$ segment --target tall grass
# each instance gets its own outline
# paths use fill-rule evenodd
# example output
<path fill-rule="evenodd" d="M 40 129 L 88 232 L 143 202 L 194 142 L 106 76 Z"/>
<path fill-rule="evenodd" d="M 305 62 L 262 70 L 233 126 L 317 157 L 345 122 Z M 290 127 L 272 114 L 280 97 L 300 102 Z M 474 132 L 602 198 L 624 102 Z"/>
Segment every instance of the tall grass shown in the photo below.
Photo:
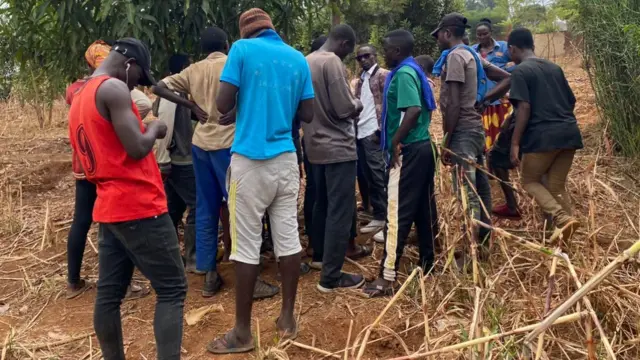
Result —
<path fill-rule="evenodd" d="M 624 155 L 636 157 L 640 155 L 640 6 L 640 0 L 617 0 L 613 1 L 593 0 L 578 0 L 578 9 L 577 24 L 584 37 L 584 52 L 592 79 L 598 105 L 609 124 L 610 135 L 617 144 L 619 149 Z"/>

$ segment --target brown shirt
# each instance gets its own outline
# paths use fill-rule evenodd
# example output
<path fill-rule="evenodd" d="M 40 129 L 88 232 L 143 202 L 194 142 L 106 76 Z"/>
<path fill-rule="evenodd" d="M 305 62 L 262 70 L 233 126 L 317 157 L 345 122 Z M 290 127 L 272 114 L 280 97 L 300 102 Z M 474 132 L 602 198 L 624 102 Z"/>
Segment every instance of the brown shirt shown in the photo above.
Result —
<path fill-rule="evenodd" d="M 313 164 L 327 164 L 357 160 L 355 128 L 353 116 L 359 101 L 352 94 L 346 79 L 346 70 L 340 58 L 332 52 L 316 51 L 306 57 L 310 67 L 315 94 L 314 105 L 314 115 L 312 123 L 302 123 L 304 134 L 305 148 L 308 159 Z"/>
<path fill-rule="evenodd" d="M 477 94 L 477 69 L 474 56 L 464 48 L 460 47 L 452 51 L 447 58 L 446 64 L 443 70 L 441 77 L 440 105 L 442 113 L 446 114 L 448 105 L 450 107 L 450 82 L 457 82 L 462 84 L 462 89 L 460 97 L 460 116 L 456 127 L 453 133 L 462 132 L 475 131 L 484 133 L 481 114 L 475 110 L 475 106 Z"/>
<path fill-rule="evenodd" d="M 220 115 L 217 109 L 216 102 L 217 93 L 219 88 L 221 73 L 227 59 L 226 55 L 220 52 L 216 52 L 209 55 L 206 59 L 191 65 L 180 73 L 163 79 L 168 88 L 174 91 L 185 93 L 190 95 L 195 103 L 209 114 L 209 120 L 204 124 L 198 123 L 195 129 L 192 144 L 206 151 L 212 151 L 230 148 L 232 144 L 235 132 L 235 125 L 223 126 L 218 124 L 218 120 Z"/>

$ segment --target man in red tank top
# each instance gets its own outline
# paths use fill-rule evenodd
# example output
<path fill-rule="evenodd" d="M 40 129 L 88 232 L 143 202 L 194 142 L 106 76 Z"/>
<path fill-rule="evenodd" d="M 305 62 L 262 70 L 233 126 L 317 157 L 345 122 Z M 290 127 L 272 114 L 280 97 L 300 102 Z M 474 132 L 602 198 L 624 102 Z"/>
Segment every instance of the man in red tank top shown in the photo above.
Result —
<path fill-rule="evenodd" d="M 165 137 L 167 129 L 164 123 L 157 121 L 144 125 L 131 99 L 130 90 L 137 85 L 149 86 L 156 83 L 150 73 L 150 55 L 146 46 L 137 39 L 127 38 L 117 41 L 108 56 L 76 94 L 69 113 L 70 142 L 82 165 L 86 178 L 97 186 L 97 197 L 92 218 L 99 223 L 99 272 L 94 318 L 94 326 L 105 360 L 125 360 L 120 314 L 120 305 L 136 267 L 148 278 L 157 295 L 154 329 L 158 359 L 180 359 L 183 311 L 187 285 L 176 233 L 167 211 L 167 202 L 159 169 L 151 151 L 156 139 Z"/>

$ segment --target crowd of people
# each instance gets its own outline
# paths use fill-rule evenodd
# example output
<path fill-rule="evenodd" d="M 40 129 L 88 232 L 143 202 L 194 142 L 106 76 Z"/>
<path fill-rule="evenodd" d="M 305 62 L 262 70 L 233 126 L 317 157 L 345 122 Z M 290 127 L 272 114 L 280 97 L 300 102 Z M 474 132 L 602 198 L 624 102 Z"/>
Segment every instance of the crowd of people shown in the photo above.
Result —
<path fill-rule="evenodd" d="M 294 309 L 300 273 L 321 271 L 317 289 L 323 293 L 359 288 L 371 298 L 393 294 L 405 245 L 414 224 L 419 246 L 419 265 L 427 274 L 434 266 L 440 234 L 434 180 L 439 161 L 451 168 L 452 180 L 462 206 L 472 220 L 465 232 L 487 253 L 491 215 L 516 219 L 521 216 L 508 171 L 520 166 L 524 190 L 533 196 L 554 226 L 552 240 L 568 239 L 580 224 L 573 216 L 565 185 L 575 152 L 583 144 L 573 111 L 576 100 L 560 67 L 535 55 L 532 32 L 515 28 L 506 42 L 493 39 L 491 22 L 486 18 L 475 27 L 478 44 L 469 47 L 467 18 L 457 13 L 447 14 L 432 33 L 442 52 L 438 60 L 414 53 L 414 36 L 403 28 L 385 34 L 381 48 L 368 44 L 358 46 L 354 30 L 346 24 L 334 26 L 328 35 L 315 40 L 307 57 L 281 39 L 266 11 L 252 8 L 238 17 L 241 39 L 230 45 L 226 32 L 213 26 L 202 33 L 201 46 L 206 58 L 193 64 L 189 55 L 176 54 L 169 61 L 169 76 L 156 83 L 151 73 L 151 55 L 145 43 L 128 37 L 109 44 L 97 40 L 84 54 L 92 74 L 68 87 L 69 127 L 77 189 L 74 219 L 68 242 L 68 299 L 79 296 L 93 285 L 79 276 L 86 239 L 92 221 L 99 223 L 99 271 L 93 324 L 105 359 L 125 359 L 119 307 L 124 299 L 145 296 L 150 290 L 130 283 L 135 267 L 148 279 L 157 296 L 154 323 L 158 359 L 180 359 L 184 308 L 187 289 L 186 272 L 204 275 L 202 297 L 213 297 L 224 285 L 216 262 L 232 260 L 235 264 L 236 322 L 232 330 L 208 344 L 207 351 L 217 354 L 248 352 L 255 348 L 250 322 L 253 300 L 278 295 L 280 288 L 259 279 L 262 251 L 271 247 L 278 263 L 282 290 L 281 312 L 275 323 L 280 339 L 293 339 L 299 334 Z M 371 256 L 372 247 L 355 242 L 359 231 L 384 246 L 377 279 L 367 284 L 363 275 L 343 271 L 345 257 L 355 260 Z M 303 262 L 297 215 L 299 187 L 305 178 L 304 210 L 309 262 Z M 434 94 L 438 78 L 444 138 L 439 148 L 432 139 L 429 126 L 437 106 Z M 491 207 L 490 173 L 500 180 L 507 204 Z M 351 87 L 343 61 L 353 52 L 361 70 Z M 153 105 L 137 86 L 149 86 L 158 97 Z M 358 212 L 368 212 L 372 219 L 358 230 Z M 181 256 L 178 233 L 183 228 L 184 252 Z M 141 121 L 151 109 L 158 120 Z M 377 61 L 379 50 L 389 71 Z M 361 206 L 357 206 L 356 187 L 361 195 Z"/>

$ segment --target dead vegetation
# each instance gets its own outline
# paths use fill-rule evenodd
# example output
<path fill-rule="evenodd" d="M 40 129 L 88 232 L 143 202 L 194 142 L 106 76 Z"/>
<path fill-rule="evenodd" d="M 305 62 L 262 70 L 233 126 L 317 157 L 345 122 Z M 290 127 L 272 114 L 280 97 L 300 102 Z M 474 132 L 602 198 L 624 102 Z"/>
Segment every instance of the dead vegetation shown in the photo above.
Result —
<path fill-rule="evenodd" d="M 426 276 L 411 266 L 418 259 L 416 246 L 406 248 L 401 288 L 392 299 L 364 299 L 358 291 L 326 296 L 315 291 L 318 274 L 302 277 L 298 297 L 300 337 L 294 341 L 280 342 L 275 336 L 274 323 L 280 304 L 279 297 L 254 304 L 254 329 L 259 347 L 250 357 L 261 359 L 415 359 L 640 359 L 640 289 L 637 255 L 640 233 L 640 165 L 632 159 L 615 156 L 599 122 L 587 76 L 573 65 L 565 68 L 578 100 L 577 113 L 587 147 L 577 155 L 568 185 L 582 228 L 569 243 L 550 243 L 545 235 L 542 214 L 529 197 L 519 196 L 524 216 L 523 222 L 496 221 L 489 260 L 479 262 L 474 255 L 467 269 L 458 270 L 453 259 L 454 250 L 466 249 L 473 256 L 476 245 L 467 243 L 463 232 L 464 214 L 454 196 L 448 171 L 441 167 L 436 180 L 443 250 L 434 269 Z M 3 103 L 0 118 L 0 201 L 0 342 L 2 359 L 99 359 L 100 355 L 92 324 L 93 291 L 72 302 L 63 299 L 66 269 L 65 241 L 73 210 L 73 184 L 69 169 L 51 163 L 69 161 L 64 107 L 57 103 L 52 127 L 41 132 L 28 110 L 14 103 Z M 233 266 L 223 264 L 220 270 L 227 283 L 225 292 L 207 301 L 198 296 L 202 278 L 189 276 L 190 289 L 184 314 L 190 313 L 193 325 L 185 325 L 184 359 L 211 358 L 204 349 L 207 342 L 233 325 Z M 128 358 L 152 359 L 155 352 L 152 328 L 153 298 L 123 304 L 122 315 Z M 373 258 L 345 265 L 348 271 L 364 271 L 370 279 L 377 276 L 381 249 L 377 244 Z M 96 236 L 91 232 L 82 273 L 96 279 Z M 268 260 L 264 277 L 273 281 L 275 261 Z M 431 129 L 438 138 L 440 121 L 436 118 Z M 248 356 L 227 356 L 222 359 L 244 359 Z M 494 183 L 494 197 L 500 198 L 499 192 Z"/>

